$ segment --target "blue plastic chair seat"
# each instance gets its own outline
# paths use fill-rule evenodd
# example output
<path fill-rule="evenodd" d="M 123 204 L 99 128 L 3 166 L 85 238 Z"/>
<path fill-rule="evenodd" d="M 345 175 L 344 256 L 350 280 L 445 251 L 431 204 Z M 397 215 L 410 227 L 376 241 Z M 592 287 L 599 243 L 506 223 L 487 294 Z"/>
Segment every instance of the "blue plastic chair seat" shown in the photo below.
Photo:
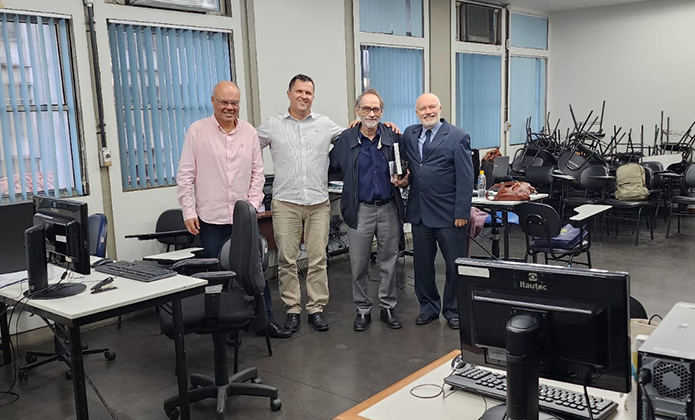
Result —
<path fill-rule="evenodd" d="M 519 218 L 517 214 L 509 211 L 508 216 L 508 223 L 510 224 L 519 225 Z M 491 225 L 492 223 L 492 219 L 490 214 L 489 213 L 485 221 L 485 225 Z M 502 213 L 503 212 L 499 211 L 496 213 L 499 223 L 501 223 L 503 219 Z"/>

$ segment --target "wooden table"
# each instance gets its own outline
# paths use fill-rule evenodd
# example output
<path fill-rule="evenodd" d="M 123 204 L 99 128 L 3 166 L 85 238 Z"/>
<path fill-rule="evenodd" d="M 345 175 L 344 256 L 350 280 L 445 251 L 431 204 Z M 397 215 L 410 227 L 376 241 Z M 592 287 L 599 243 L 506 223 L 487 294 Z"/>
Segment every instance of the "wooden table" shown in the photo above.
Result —
<path fill-rule="evenodd" d="M 486 409 L 504 402 L 490 398 L 483 398 L 475 394 L 464 392 L 452 392 L 448 385 L 443 384 L 443 379 L 452 372 L 450 362 L 461 351 L 455 350 L 426 366 L 347 411 L 337 416 L 333 420 L 422 420 L 426 419 L 441 420 L 478 420 Z M 589 393 L 593 395 L 614 400 L 620 404 L 616 414 L 611 416 L 609 420 L 626 420 L 635 418 L 636 412 L 628 412 L 623 405 L 624 398 L 617 393 L 593 388 L 589 388 Z M 444 385 L 445 398 L 441 396 L 428 399 L 417 398 L 410 394 L 410 389 L 420 384 L 432 384 Z M 581 386 L 541 379 L 541 382 L 575 391 L 581 391 Z M 426 391 L 421 389 L 422 394 Z"/>

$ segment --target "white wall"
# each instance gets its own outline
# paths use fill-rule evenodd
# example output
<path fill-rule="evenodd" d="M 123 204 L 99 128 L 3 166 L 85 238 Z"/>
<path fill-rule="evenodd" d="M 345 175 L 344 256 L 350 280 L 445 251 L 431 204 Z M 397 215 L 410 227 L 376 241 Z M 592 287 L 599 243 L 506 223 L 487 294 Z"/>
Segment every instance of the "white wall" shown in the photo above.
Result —
<path fill-rule="evenodd" d="M 314 80 L 316 87 L 312 110 L 329 117 L 338 124 L 345 126 L 352 117 L 348 117 L 347 94 L 347 72 L 344 0 L 294 0 L 290 1 L 274 0 L 255 0 L 254 4 L 260 109 L 262 120 L 276 114 L 287 110 L 289 101 L 286 94 L 290 78 L 299 73 L 306 74 Z M 272 161 L 269 153 L 265 150 L 264 159 L 266 173 L 272 173 Z"/>
<path fill-rule="evenodd" d="M 686 130 L 695 118 L 695 50 L 692 45 L 695 38 L 695 2 L 675 1 L 658 1 L 553 14 L 550 20 L 550 45 L 554 55 L 549 62 L 549 106 L 552 121 L 562 117 L 561 127 L 567 128 L 571 123 L 568 105 L 572 104 L 578 119 L 585 119 L 590 109 L 599 114 L 602 100 L 607 100 L 604 129 L 610 133 L 614 124 L 626 131 L 633 128 L 633 141 L 639 141 L 639 124 L 645 124 L 645 143 L 653 141 L 654 125 L 659 123 L 661 110 L 671 116 L 671 130 Z"/>

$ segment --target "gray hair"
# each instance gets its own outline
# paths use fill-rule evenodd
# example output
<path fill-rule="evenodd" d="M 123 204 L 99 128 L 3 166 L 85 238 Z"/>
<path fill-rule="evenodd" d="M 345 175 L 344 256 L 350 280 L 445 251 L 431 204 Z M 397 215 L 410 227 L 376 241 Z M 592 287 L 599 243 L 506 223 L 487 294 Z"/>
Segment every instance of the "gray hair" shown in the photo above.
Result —
<path fill-rule="evenodd" d="M 380 102 L 380 106 L 383 110 L 385 104 L 384 103 L 383 99 L 380 95 L 376 90 L 377 89 L 369 88 L 364 91 L 356 98 L 355 105 L 356 108 L 359 108 L 360 106 L 361 101 L 364 96 L 370 94 L 374 95 L 378 98 Z"/>

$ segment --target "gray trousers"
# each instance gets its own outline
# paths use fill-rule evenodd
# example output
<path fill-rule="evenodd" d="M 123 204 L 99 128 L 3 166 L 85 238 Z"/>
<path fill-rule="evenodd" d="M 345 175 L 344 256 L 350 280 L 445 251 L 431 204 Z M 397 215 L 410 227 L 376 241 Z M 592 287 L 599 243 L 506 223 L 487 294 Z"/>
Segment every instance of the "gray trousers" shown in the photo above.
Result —
<path fill-rule="evenodd" d="M 396 203 L 394 201 L 382 206 L 371 205 L 359 203 L 357 229 L 348 228 L 347 232 L 349 244 L 351 268 L 353 281 L 353 298 L 357 313 L 364 314 L 370 313 L 373 303 L 368 294 L 370 257 L 374 236 L 377 236 L 377 255 L 380 271 L 380 280 L 378 292 L 380 308 L 393 309 L 397 304 L 395 270 L 398 254 L 400 224 L 398 219 Z"/>

